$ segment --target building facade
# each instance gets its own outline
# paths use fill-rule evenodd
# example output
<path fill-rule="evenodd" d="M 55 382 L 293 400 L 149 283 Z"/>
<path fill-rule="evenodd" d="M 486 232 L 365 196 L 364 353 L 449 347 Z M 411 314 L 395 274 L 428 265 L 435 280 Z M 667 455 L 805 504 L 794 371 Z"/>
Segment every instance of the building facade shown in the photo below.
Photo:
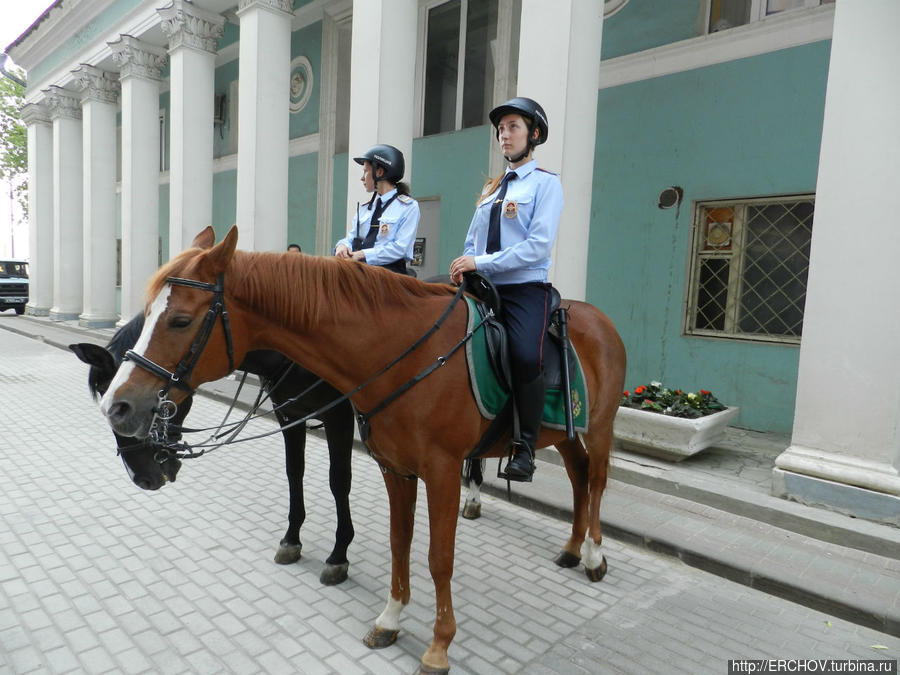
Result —
<path fill-rule="evenodd" d="M 25 118 L 29 142 L 32 296 L 28 312 L 106 326 L 143 309 L 143 285 L 160 263 L 180 251 L 209 223 L 220 236 L 237 222 L 241 248 L 278 251 L 294 241 L 310 254 L 329 255 L 364 195 L 352 156 L 379 142 L 403 149 L 412 190 L 422 209 L 416 262 L 420 277 L 443 273 L 458 255 L 484 178 L 503 171 L 486 112 L 515 94 L 541 101 L 550 119 L 549 141 L 536 152 L 540 165 L 560 174 L 567 199 L 550 276 L 565 296 L 590 301 L 611 316 L 627 345 L 629 387 L 655 380 L 686 389 L 709 389 L 741 410 L 738 427 L 794 434 L 773 479 L 776 493 L 885 519 L 900 512 L 900 379 L 892 345 L 900 335 L 894 300 L 900 290 L 893 263 L 900 245 L 885 202 L 899 178 L 896 125 L 900 88 L 890 68 L 900 57 L 886 27 L 900 25 L 895 2 L 837 3 L 821 0 L 251 0 L 59 0 L 7 50 L 28 73 Z"/>

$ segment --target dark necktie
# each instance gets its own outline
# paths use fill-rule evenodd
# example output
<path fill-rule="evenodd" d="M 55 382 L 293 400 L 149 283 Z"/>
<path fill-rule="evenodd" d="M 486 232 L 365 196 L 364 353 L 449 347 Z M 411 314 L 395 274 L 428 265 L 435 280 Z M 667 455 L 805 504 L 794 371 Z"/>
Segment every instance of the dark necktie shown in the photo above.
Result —
<path fill-rule="evenodd" d="M 362 248 L 372 248 L 378 235 L 380 218 L 383 211 L 381 198 L 377 197 L 370 224 L 370 228 L 362 244 Z"/>
<path fill-rule="evenodd" d="M 500 237 L 500 216 L 503 205 L 503 201 L 507 191 L 508 183 L 517 177 L 516 172 L 507 172 L 501 181 L 499 192 L 491 207 L 486 252 L 493 253 L 500 250 L 501 246 Z"/>

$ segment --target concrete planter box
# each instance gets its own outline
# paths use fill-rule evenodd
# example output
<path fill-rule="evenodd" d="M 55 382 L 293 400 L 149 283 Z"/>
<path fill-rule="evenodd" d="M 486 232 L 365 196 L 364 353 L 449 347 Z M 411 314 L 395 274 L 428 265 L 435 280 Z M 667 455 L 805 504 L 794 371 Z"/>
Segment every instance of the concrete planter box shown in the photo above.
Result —
<path fill-rule="evenodd" d="M 739 407 L 730 407 L 725 410 L 703 417 L 692 419 L 673 417 L 653 412 L 623 407 L 619 407 L 614 423 L 614 435 L 622 449 L 670 460 L 680 461 L 697 453 L 721 440 L 724 435 L 725 428 L 735 419 L 739 412 Z"/>

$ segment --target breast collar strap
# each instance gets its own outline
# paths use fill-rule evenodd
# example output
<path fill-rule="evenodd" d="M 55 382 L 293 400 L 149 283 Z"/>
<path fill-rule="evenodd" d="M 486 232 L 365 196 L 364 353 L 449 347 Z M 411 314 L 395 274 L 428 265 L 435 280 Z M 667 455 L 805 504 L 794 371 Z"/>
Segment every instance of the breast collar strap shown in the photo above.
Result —
<path fill-rule="evenodd" d="M 160 393 L 163 398 L 173 385 L 193 395 L 194 391 L 187 382 L 211 335 L 217 319 L 221 315 L 229 363 L 229 372 L 234 370 L 233 343 L 228 316 L 224 302 L 224 274 L 220 274 L 215 284 L 188 279 L 173 277 L 169 277 L 165 280 L 170 284 L 184 286 L 212 292 L 213 297 L 203 323 L 187 353 L 172 372 L 142 355 L 130 350 L 125 353 L 123 360 L 131 361 L 166 382 Z"/>

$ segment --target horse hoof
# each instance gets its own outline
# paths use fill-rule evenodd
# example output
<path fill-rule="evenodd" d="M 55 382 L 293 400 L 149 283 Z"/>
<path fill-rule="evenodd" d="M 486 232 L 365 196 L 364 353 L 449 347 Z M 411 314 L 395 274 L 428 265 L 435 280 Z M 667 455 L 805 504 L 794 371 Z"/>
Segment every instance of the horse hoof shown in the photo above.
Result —
<path fill-rule="evenodd" d="M 564 568 L 572 568 L 578 566 L 581 562 L 579 557 L 574 555 L 566 550 L 562 550 L 558 556 L 553 560 L 557 565 Z"/>
<path fill-rule="evenodd" d="M 592 582 L 598 582 L 604 577 L 607 571 L 607 562 L 605 557 L 603 555 L 601 563 L 598 567 L 591 569 L 585 568 L 585 572 L 588 579 Z"/>
<path fill-rule="evenodd" d="M 464 505 L 462 517 L 468 519 L 478 519 L 481 515 L 481 506 L 480 502 L 471 502 L 467 501 Z"/>
<path fill-rule="evenodd" d="M 380 649 L 392 645 L 396 640 L 399 634 L 399 630 L 386 629 L 375 626 L 369 632 L 363 639 L 364 644 L 371 649 Z"/>
<path fill-rule="evenodd" d="M 274 559 L 275 562 L 282 565 L 289 564 L 296 562 L 301 559 L 301 544 L 294 545 L 286 544 L 281 544 L 276 553 Z"/>
<path fill-rule="evenodd" d="M 450 672 L 450 666 L 440 668 L 429 666 L 423 663 L 420 663 L 420 668 L 416 671 L 416 675 L 426 675 L 445 674 Z"/>
<path fill-rule="evenodd" d="M 320 581 L 323 585 L 330 586 L 337 585 L 348 579 L 349 562 L 341 564 L 326 564 L 320 575 Z"/>

